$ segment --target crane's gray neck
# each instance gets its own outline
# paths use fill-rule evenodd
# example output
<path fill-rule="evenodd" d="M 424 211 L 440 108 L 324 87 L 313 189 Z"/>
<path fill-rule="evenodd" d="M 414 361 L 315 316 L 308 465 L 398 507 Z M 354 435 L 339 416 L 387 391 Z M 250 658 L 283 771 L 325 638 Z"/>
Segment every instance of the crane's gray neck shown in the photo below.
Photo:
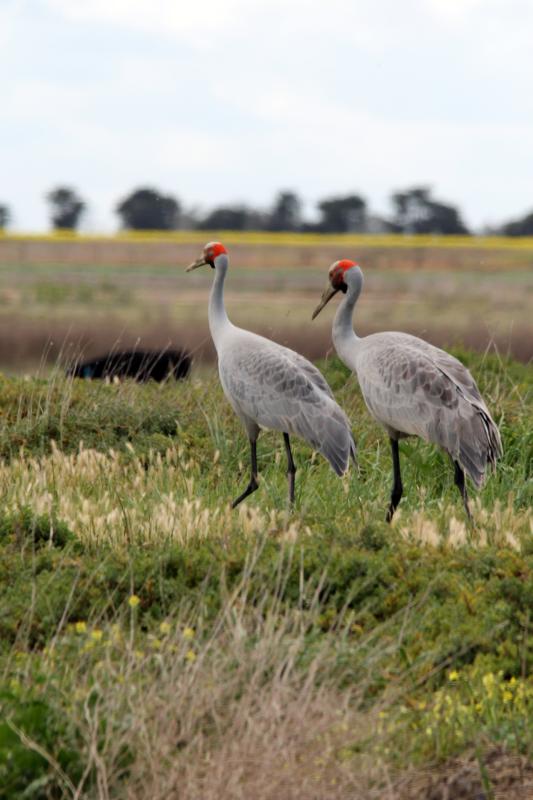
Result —
<path fill-rule="evenodd" d="M 359 267 L 354 267 L 345 273 L 345 281 L 348 287 L 347 291 L 337 310 L 333 324 L 333 340 L 337 353 L 348 366 L 355 368 L 352 363 L 355 352 L 360 339 L 355 333 L 353 327 L 353 313 L 363 285 L 363 276 Z"/>
<path fill-rule="evenodd" d="M 224 300 L 224 283 L 228 267 L 228 260 L 225 255 L 221 255 L 216 258 L 215 275 L 210 294 L 208 314 L 210 332 L 216 348 L 218 349 L 217 342 L 223 334 L 225 330 L 231 326 L 225 309 Z"/>

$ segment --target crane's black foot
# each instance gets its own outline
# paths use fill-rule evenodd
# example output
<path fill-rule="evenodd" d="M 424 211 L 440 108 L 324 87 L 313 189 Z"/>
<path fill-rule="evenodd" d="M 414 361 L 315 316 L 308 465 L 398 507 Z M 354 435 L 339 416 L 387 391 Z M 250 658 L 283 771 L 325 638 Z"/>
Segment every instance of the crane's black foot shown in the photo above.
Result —
<path fill-rule="evenodd" d="M 454 475 L 454 482 L 458 489 L 461 495 L 467 519 L 470 524 L 473 524 L 473 518 L 469 506 L 469 502 L 466 484 L 464 471 L 458 462 L 454 461 L 455 474 Z"/>
<path fill-rule="evenodd" d="M 389 523 L 391 522 L 396 509 L 400 502 L 403 492 L 403 488 L 400 480 L 400 484 L 395 484 L 393 490 L 391 494 L 391 498 L 389 506 L 386 517 L 386 521 Z"/>
<path fill-rule="evenodd" d="M 258 482 L 253 475 L 248 485 L 242 494 L 237 497 L 232 503 L 232 509 L 236 508 L 243 500 L 255 491 L 256 491 L 259 485 Z"/>

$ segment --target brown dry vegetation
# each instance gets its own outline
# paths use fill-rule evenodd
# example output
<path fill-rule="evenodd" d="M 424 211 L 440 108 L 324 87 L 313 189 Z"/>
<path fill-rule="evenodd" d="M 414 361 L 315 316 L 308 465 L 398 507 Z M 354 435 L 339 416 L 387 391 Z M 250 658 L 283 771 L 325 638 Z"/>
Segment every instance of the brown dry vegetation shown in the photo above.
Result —
<path fill-rule="evenodd" d="M 360 248 L 356 254 L 339 242 L 306 246 L 236 244 L 231 247 L 232 265 L 227 288 L 227 304 L 233 320 L 298 350 L 310 358 L 322 357 L 331 349 L 331 321 L 335 302 L 311 325 L 310 315 L 321 293 L 330 261 L 343 256 L 357 257 L 365 270 L 365 291 L 356 315 L 360 333 L 397 329 L 412 332 L 442 346 L 460 344 L 482 352 L 494 346 L 501 352 L 527 362 L 533 355 L 533 287 L 532 254 L 528 251 L 447 248 Z M 199 243 L 108 241 L 57 242 L 0 239 L 0 364 L 5 370 L 34 370 L 42 360 L 54 364 L 61 352 L 67 361 L 81 351 L 89 357 L 117 347 L 187 345 L 199 360 L 212 360 L 214 355 L 207 327 L 207 301 L 211 278 L 209 270 L 185 276 L 183 268 L 201 250 Z"/>

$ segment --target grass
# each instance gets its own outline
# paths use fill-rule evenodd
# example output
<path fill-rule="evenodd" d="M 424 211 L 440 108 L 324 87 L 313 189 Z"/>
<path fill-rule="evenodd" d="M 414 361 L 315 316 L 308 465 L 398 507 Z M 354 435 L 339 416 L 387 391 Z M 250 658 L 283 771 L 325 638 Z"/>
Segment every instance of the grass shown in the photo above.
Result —
<path fill-rule="evenodd" d="M 532 726 L 533 483 L 532 376 L 529 368 L 505 359 L 462 352 L 501 428 L 506 455 L 473 506 L 476 527 L 467 527 L 447 458 L 422 442 L 401 443 L 406 493 L 393 526 L 384 523 L 391 468 L 386 438 L 367 415 L 356 385 L 336 358 L 321 365 L 351 420 L 359 443 L 360 470 L 341 480 L 302 442 L 294 447 L 298 467 L 296 509 L 288 512 L 282 437 L 265 433 L 259 440 L 260 489 L 234 513 L 228 506 L 248 479 L 247 444 L 211 370 L 198 371 L 191 381 L 170 385 L 108 385 L 65 380 L 58 371 L 46 379 L 3 378 L 0 387 L 0 480 L 3 501 L 0 522 L 0 719 L 0 798 L 317 798 L 427 797 L 427 776 L 467 768 L 477 792 L 496 792 L 506 763 L 514 770 L 507 796 L 524 788 L 533 751 Z"/>

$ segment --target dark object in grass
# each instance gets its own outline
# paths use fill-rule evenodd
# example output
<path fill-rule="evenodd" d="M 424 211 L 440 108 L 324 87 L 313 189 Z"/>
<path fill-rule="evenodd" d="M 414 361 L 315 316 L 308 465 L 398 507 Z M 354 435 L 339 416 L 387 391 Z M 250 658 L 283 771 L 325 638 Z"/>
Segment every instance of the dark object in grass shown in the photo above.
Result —
<path fill-rule="evenodd" d="M 140 350 L 117 352 L 113 352 L 95 359 L 75 363 L 67 369 L 67 376 L 89 379 L 100 379 L 131 378 L 142 383 L 151 379 L 160 383 L 171 377 L 177 380 L 186 377 L 190 370 L 192 358 L 186 350 L 177 350 L 167 349 L 160 351 L 148 351 Z"/>

